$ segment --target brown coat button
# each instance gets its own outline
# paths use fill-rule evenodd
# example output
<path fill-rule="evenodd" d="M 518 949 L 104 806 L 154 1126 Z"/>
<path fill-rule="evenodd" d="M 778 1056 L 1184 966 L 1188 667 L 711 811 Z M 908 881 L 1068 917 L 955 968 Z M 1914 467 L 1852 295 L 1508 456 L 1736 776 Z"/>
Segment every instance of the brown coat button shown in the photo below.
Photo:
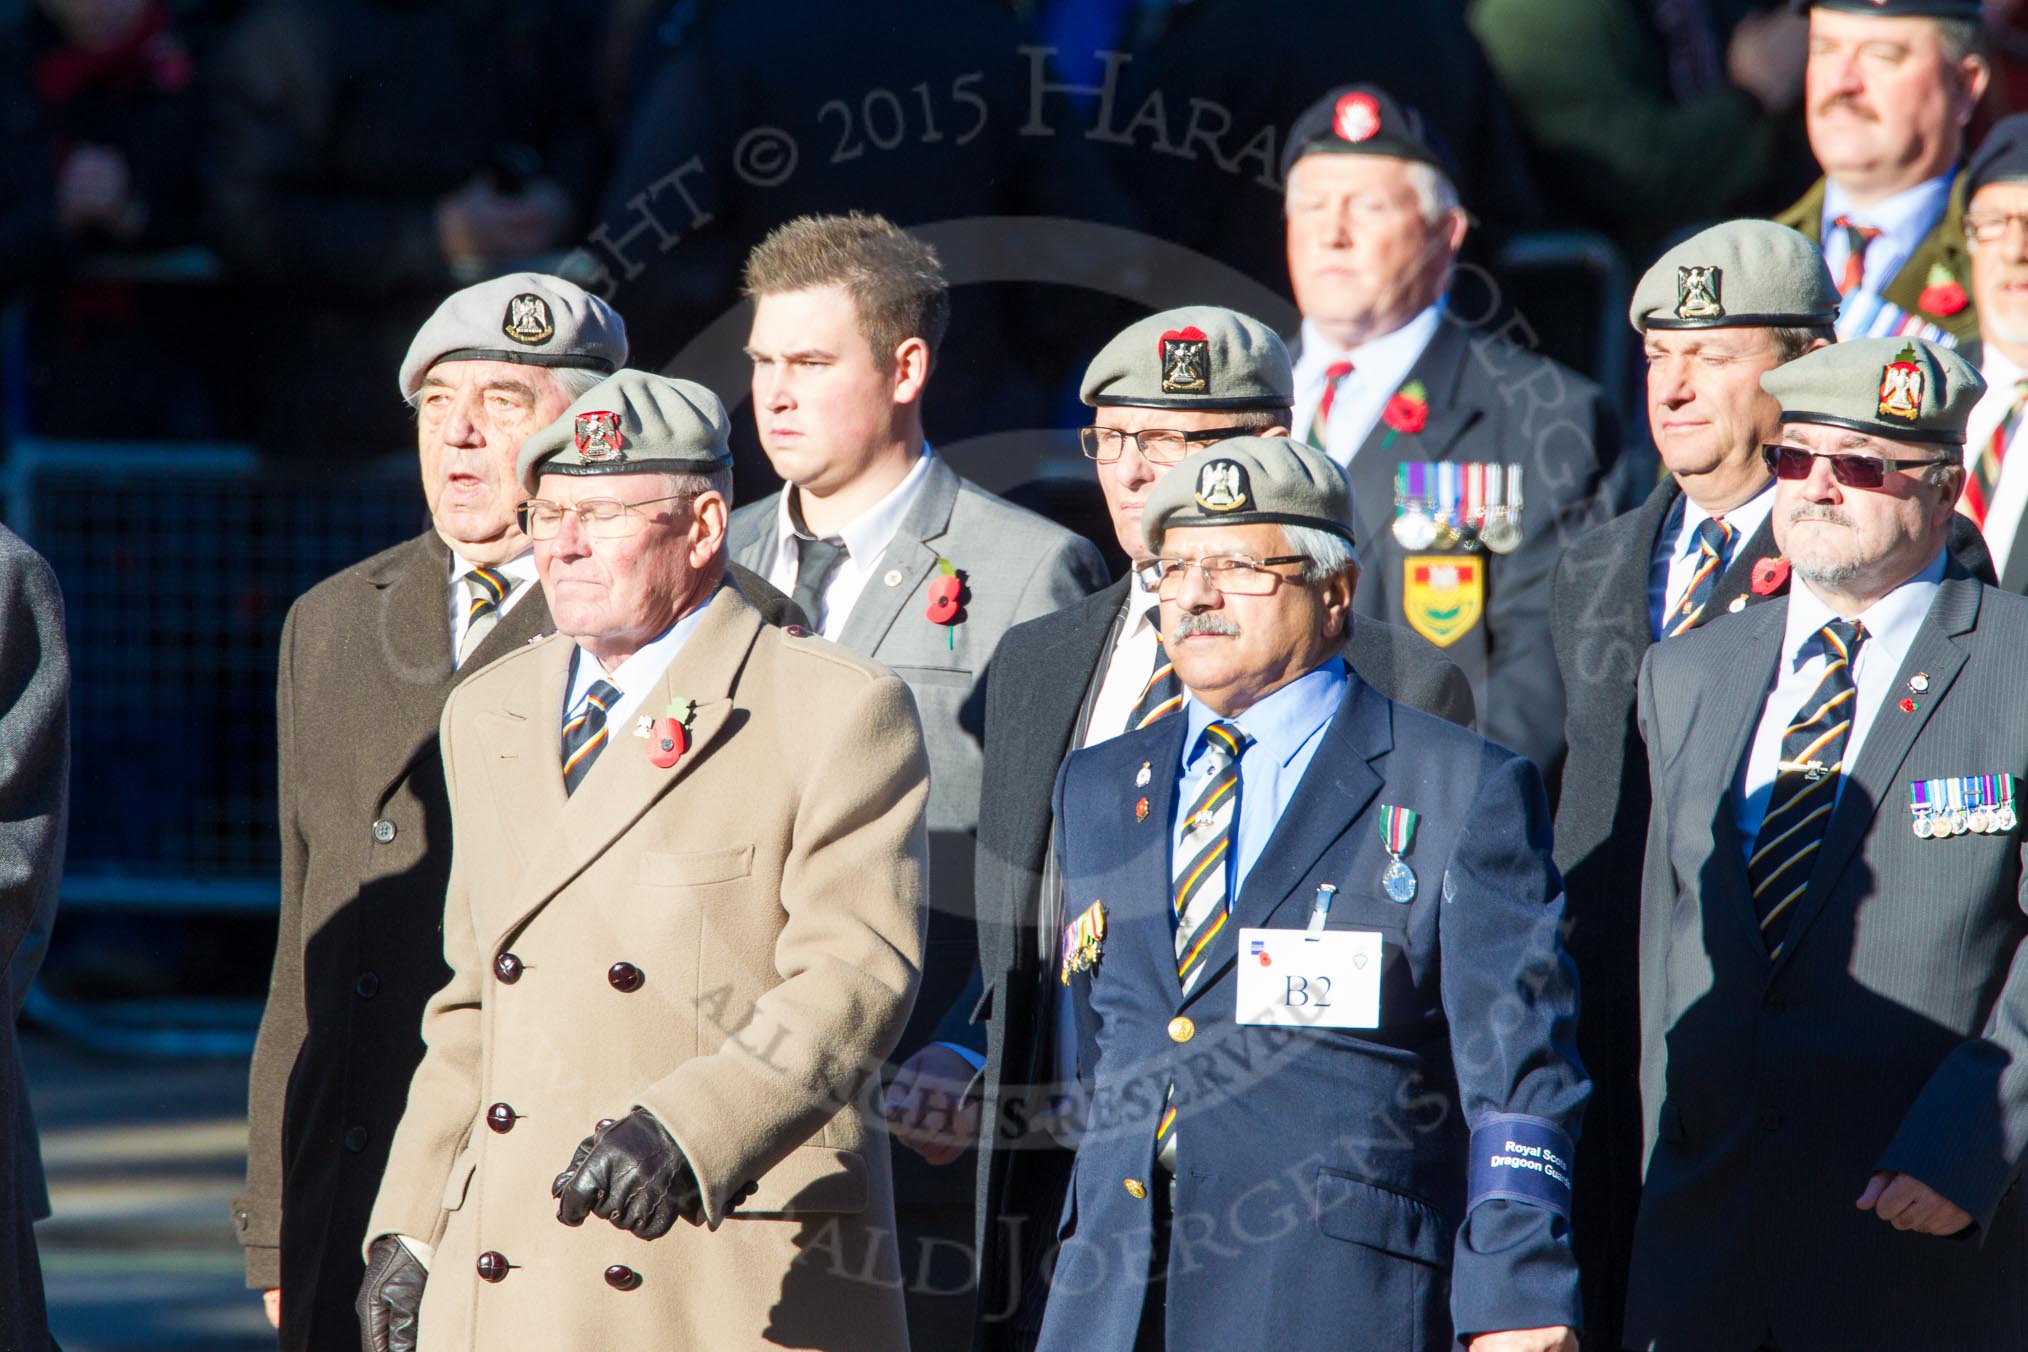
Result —
<path fill-rule="evenodd" d="M 497 1102 L 489 1107 L 486 1116 L 487 1126 L 497 1134 L 504 1134 L 512 1130 L 519 1115 L 505 1102 Z"/>
<path fill-rule="evenodd" d="M 616 990 L 622 993 L 633 993 L 641 987 L 644 982 L 644 975 L 637 967 L 630 963 L 622 961 L 612 965 L 607 975 L 610 985 Z"/>
<path fill-rule="evenodd" d="M 476 1266 L 479 1277 L 489 1283 L 497 1283 L 503 1280 L 512 1266 L 502 1253 L 495 1251 L 487 1251 L 479 1256 Z"/>
<path fill-rule="evenodd" d="M 524 966 L 521 960 L 510 951 L 497 956 L 494 961 L 494 969 L 498 980 L 505 984 L 513 984 L 519 980 Z"/>
<path fill-rule="evenodd" d="M 631 1291 L 641 1286 L 642 1278 L 638 1272 L 625 1265 L 608 1266 L 604 1273 L 604 1280 L 614 1289 L 622 1291 Z"/>
<path fill-rule="evenodd" d="M 370 971 L 360 973 L 355 984 L 355 991 L 360 999 L 372 999 L 377 995 L 381 982 L 377 974 Z"/>
<path fill-rule="evenodd" d="M 608 1117 L 599 1119 L 595 1126 L 595 1132 L 602 1132 L 615 1125 L 616 1119 Z"/>

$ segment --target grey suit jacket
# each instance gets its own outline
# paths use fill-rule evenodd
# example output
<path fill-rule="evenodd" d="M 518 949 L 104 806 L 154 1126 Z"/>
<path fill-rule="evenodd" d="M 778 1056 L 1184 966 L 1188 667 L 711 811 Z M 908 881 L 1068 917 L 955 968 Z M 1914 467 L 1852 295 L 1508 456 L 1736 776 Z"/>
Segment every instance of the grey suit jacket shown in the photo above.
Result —
<path fill-rule="evenodd" d="M 909 686 L 918 706 L 930 759 L 931 907 L 922 986 L 899 1052 L 909 1055 L 934 1035 L 949 1036 L 961 1029 L 976 952 L 972 896 L 974 838 L 979 820 L 985 687 L 988 664 L 1003 633 L 1018 623 L 1056 610 L 1107 584 L 1105 565 L 1091 543 L 964 480 L 940 459 L 932 459 L 924 482 L 838 636 L 841 645 L 890 667 Z M 766 577 L 776 551 L 779 492 L 735 510 L 730 531 L 733 558 Z M 966 584 L 960 623 L 948 628 L 928 620 L 926 589 L 940 574 L 940 557 L 955 565 Z"/>
<path fill-rule="evenodd" d="M 1978 583 L 1954 562 L 1885 700 L 1908 698 L 1911 677 L 1927 677 L 1910 710 L 1883 706 L 1845 780 L 1781 957 L 1770 963 L 1759 933 L 1733 813 L 1733 782 L 1776 674 L 1787 600 L 1723 617 L 1648 651 L 1639 680 L 1639 712 L 1654 794 L 1641 898 L 1642 1083 L 1648 1159 L 1627 1304 L 1626 1343 L 1632 1347 L 1753 1352 L 1769 1334 L 1787 1352 L 1880 1347 L 2028 1347 L 2028 1312 L 2019 1291 L 2028 1262 L 2028 1225 L 2014 1183 L 2028 1139 L 2028 897 L 2023 889 L 2022 831 L 1922 841 L 1910 831 L 1910 780 L 1998 772 L 2028 779 L 2028 721 L 2019 716 L 2028 687 L 2028 601 Z M 1971 1213 L 1977 1230 L 1950 1240 L 1901 1232 L 1853 1204 L 1875 1169 L 1908 1172 Z"/>

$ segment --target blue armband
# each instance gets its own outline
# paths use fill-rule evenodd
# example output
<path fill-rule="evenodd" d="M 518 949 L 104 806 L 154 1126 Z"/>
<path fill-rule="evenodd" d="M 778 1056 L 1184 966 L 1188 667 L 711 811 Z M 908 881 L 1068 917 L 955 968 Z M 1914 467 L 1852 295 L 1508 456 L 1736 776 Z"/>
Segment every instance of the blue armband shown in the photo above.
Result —
<path fill-rule="evenodd" d="M 1570 1136 L 1549 1120 L 1531 1115 L 1498 1113 L 1485 1116 L 1471 1134 L 1467 1211 L 1488 1200 L 1511 1200 L 1539 1207 L 1568 1219 L 1571 1213 L 1571 1163 L 1574 1151 Z"/>

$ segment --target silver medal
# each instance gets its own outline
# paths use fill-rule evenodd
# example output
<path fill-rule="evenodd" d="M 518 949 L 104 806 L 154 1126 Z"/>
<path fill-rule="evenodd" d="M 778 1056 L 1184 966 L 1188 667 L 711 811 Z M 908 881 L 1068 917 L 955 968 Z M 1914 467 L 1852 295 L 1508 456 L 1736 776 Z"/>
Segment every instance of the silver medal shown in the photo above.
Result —
<path fill-rule="evenodd" d="M 1522 541 L 1522 530 L 1504 505 L 1490 510 L 1479 531 L 1479 538 L 1487 549 L 1497 554 L 1507 554 L 1517 548 Z"/>
<path fill-rule="evenodd" d="M 1934 828 L 1930 816 L 1925 812 L 1917 812 L 1913 820 L 1913 833 L 1919 839 L 1931 839 L 1934 833 Z"/>
<path fill-rule="evenodd" d="M 1383 873 L 1382 884 L 1389 899 L 1398 904 L 1406 905 L 1412 901 L 1416 893 L 1417 881 L 1413 870 L 1396 855 Z"/>
<path fill-rule="evenodd" d="M 1436 539 L 1438 532 L 1437 523 L 1425 512 L 1420 501 L 1400 507 L 1392 528 L 1394 536 L 1404 549 L 1417 552 L 1427 549 Z"/>
<path fill-rule="evenodd" d="M 1967 826 L 1972 832 L 1987 834 L 1992 831 L 1994 824 L 1992 813 L 1983 805 L 1970 810 L 1967 816 Z"/>

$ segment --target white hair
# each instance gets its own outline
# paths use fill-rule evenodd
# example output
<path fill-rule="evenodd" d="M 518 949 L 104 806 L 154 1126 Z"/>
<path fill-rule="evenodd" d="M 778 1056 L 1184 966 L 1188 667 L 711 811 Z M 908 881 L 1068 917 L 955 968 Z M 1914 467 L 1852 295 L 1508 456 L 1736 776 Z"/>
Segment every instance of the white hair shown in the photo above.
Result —
<path fill-rule="evenodd" d="M 609 373 L 585 367 L 546 367 L 530 366 L 530 371 L 547 373 L 567 404 L 574 401 L 609 377 Z M 425 380 L 419 383 L 417 389 L 405 396 L 405 403 L 413 410 L 418 410 L 427 374 Z"/>
<path fill-rule="evenodd" d="M 1455 187 L 1443 171 L 1425 162 L 1417 161 L 1408 164 L 1407 173 L 1410 184 L 1416 194 L 1425 222 L 1435 226 L 1452 212 L 1460 209 L 1461 203 Z"/>
<path fill-rule="evenodd" d="M 1315 527 L 1284 525 L 1282 529 L 1286 552 L 1304 555 L 1306 560 L 1300 579 L 1306 583 L 1317 583 L 1339 574 L 1359 563 L 1356 548 L 1348 538 L 1334 532 Z"/>

